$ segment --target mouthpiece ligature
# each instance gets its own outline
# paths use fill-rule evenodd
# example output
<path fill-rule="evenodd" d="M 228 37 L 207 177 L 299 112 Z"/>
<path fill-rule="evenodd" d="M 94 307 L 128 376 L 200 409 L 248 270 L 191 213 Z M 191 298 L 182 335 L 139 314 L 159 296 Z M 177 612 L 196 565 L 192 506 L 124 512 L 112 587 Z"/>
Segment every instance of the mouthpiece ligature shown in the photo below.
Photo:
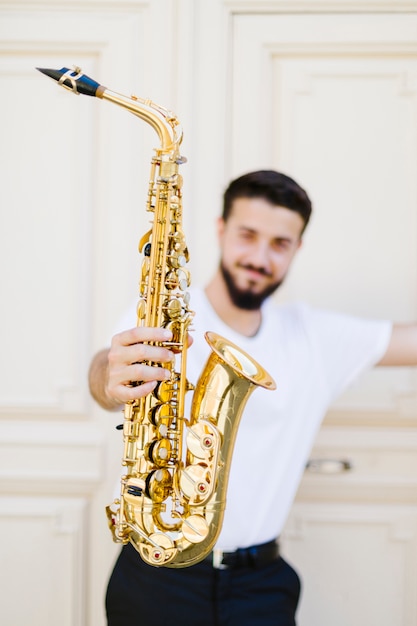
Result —
<path fill-rule="evenodd" d="M 39 71 L 49 77 L 58 82 L 59 85 L 78 95 L 99 96 L 98 91 L 101 85 L 84 74 L 79 66 L 75 66 L 73 69 L 63 68 L 59 70 L 40 68 L 35 68 Z"/>

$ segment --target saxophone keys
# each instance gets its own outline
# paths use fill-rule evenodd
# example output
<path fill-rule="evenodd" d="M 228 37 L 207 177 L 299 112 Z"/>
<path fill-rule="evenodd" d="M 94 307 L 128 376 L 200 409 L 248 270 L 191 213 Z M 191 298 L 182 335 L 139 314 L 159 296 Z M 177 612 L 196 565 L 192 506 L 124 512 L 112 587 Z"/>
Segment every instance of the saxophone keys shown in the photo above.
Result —
<path fill-rule="evenodd" d="M 146 315 L 146 300 L 142 298 L 138 301 L 136 309 L 138 321 L 140 321 L 144 319 Z"/>
<path fill-rule="evenodd" d="M 129 504 L 134 506 L 138 506 L 138 500 L 143 498 L 146 485 L 145 481 L 143 479 L 132 477 L 130 477 L 125 486 L 124 493 L 124 500 Z"/>
<path fill-rule="evenodd" d="M 169 255 L 169 262 L 171 266 L 177 269 L 183 268 L 186 264 L 187 263 L 187 259 L 185 254 L 183 254 L 173 253 Z"/>
<path fill-rule="evenodd" d="M 199 422 L 187 430 L 186 441 L 188 450 L 197 458 L 206 458 L 213 455 L 216 443 L 218 439 L 215 435 L 214 425 L 212 428 L 212 432 L 208 429 L 206 425 L 201 422 Z"/>
<path fill-rule="evenodd" d="M 181 316 L 177 316 L 177 319 L 172 319 L 166 324 L 166 328 L 172 332 L 172 340 L 163 344 L 164 346 L 169 347 L 175 352 L 179 352 L 183 347 L 184 329 L 184 324 L 183 320 Z"/>
<path fill-rule="evenodd" d="M 181 317 L 182 313 L 182 307 L 181 302 L 177 299 L 170 299 L 166 305 L 165 310 L 167 315 L 169 319 L 177 319 Z"/>
<path fill-rule="evenodd" d="M 180 206 L 180 197 L 177 195 L 171 195 L 169 201 L 171 210 L 172 209 L 178 209 Z"/>
<path fill-rule="evenodd" d="M 172 270 L 167 273 L 165 280 L 165 285 L 167 289 L 171 290 L 178 289 L 183 293 L 190 284 L 190 273 L 182 267 L 181 269 L 177 270 Z"/>
<path fill-rule="evenodd" d="M 142 253 L 143 250 L 145 246 L 150 240 L 152 232 L 152 229 L 150 229 L 143 235 L 139 242 L 138 247 L 139 252 Z"/>
<path fill-rule="evenodd" d="M 148 458 L 156 465 L 159 467 L 168 465 L 171 458 L 172 450 L 172 446 L 170 440 L 166 438 L 163 438 L 158 440 L 153 441 L 149 446 L 147 453 Z"/>
<path fill-rule="evenodd" d="M 172 560 L 177 553 L 174 543 L 167 534 L 159 533 L 153 533 L 148 538 L 149 543 L 140 543 L 138 547 L 141 556 L 144 561 L 154 566 L 163 565 Z"/>
<path fill-rule="evenodd" d="M 189 465 L 181 471 L 180 478 L 180 487 L 184 495 L 194 504 L 200 503 L 206 499 L 208 494 L 211 492 L 210 479 L 211 474 L 208 466 L 200 462 L 199 464 Z"/>
<path fill-rule="evenodd" d="M 167 468 L 150 471 L 146 480 L 146 492 L 153 502 L 160 503 L 167 499 L 171 493 L 172 485 L 172 476 Z"/>
<path fill-rule="evenodd" d="M 179 288 L 179 280 L 178 273 L 175 271 L 169 271 L 166 276 L 165 279 L 165 287 L 170 290 L 171 290 Z"/>
<path fill-rule="evenodd" d="M 186 517 L 183 522 L 182 528 L 181 528 L 184 538 L 193 544 L 199 543 L 205 540 L 208 535 L 209 531 L 209 526 L 205 518 L 202 515 L 194 514 Z"/>
<path fill-rule="evenodd" d="M 167 418 L 169 419 L 175 417 L 175 415 L 169 403 L 174 399 L 176 390 L 171 381 L 167 380 L 168 381 L 161 381 L 156 387 L 154 391 L 154 396 L 161 402 L 152 408 L 150 418 L 151 422 L 155 425 L 159 423 L 160 419 Z"/>

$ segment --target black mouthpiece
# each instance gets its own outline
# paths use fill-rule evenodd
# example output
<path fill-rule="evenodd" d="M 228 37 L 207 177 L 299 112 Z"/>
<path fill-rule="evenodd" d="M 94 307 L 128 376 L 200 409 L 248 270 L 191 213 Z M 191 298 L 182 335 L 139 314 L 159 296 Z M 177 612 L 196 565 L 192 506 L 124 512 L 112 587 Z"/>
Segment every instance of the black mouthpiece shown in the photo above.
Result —
<path fill-rule="evenodd" d="M 97 90 L 100 86 L 100 84 L 83 74 L 80 68 L 76 68 L 72 70 L 66 68 L 62 68 L 59 70 L 40 68 L 35 68 L 39 71 L 55 80 L 64 87 L 77 93 L 90 96 L 96 96 Z"/>

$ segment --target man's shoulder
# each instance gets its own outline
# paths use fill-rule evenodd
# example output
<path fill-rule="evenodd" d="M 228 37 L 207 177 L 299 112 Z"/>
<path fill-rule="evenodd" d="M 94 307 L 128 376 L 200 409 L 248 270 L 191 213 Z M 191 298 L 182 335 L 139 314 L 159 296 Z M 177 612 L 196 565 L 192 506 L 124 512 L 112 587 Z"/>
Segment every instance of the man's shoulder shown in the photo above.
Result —
<path fill-rule="evenodd" d="M 307 318 L 312 315 L 315 309 L 305 302 L 303 301 L 280 302 L 274 301 L 271 299 L 263 306 L 262 312 L 265 317 L 273 317 L 283 319 L 300 319 Z"/>
<path fill-rule="evenodd" d="M 303 330 L 307 334 L 325 333 L 332 332 L 335 328 L 338 333 L 341 327 L 349 328 L 350 325 L 362 322 L 362 319 L 351 315 L 328 309 L 315 306 L 305 301 L 294 301 L 285 303 L 275 302 L 271 302 L 265 307 L 264 314 L 264 318 L 270 324 L 279 324 L 288 331 L 292 330 L 297 331 Z"/>

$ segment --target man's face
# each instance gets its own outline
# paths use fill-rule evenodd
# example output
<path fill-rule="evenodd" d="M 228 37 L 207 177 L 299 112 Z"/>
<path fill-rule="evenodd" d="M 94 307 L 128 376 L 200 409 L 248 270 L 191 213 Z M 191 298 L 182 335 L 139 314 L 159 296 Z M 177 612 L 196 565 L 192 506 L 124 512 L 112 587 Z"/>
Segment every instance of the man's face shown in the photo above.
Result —
<path fill-rule="evenodd" d="M 234 201 L 228 221 L 219 220 L 218 229 L 221 254 L 221 270 L 233 302 L 239 308 L 251 310 L 257 309 L 265 298 L 275 291 L 284 280 L 292 260 L 301 243 L 301 235 L 304 225 L 303 220 L 299 214 L 286 208 L 274 205 L 262 198 L 239 198 Z"/>

